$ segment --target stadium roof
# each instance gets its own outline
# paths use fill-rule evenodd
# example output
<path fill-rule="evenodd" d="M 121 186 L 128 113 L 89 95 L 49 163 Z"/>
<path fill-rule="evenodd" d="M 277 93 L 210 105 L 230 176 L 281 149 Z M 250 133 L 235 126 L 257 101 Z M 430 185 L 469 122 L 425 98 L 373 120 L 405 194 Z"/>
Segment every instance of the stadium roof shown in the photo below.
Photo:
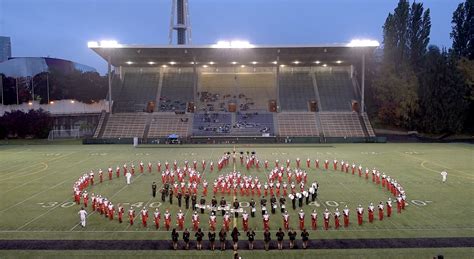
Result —
<path fill-rule="evenodd" d="M 193 66 L 193 61 L 197 64 L 214 64 L 218 66 L 245 65 L 266 66 L 270 66 L 278 64 L 308 66 L 319 64 L 345 64 L 355 62 L 360 62 L 362 53 L 373 52 L 378 45 L 378 42 L 369 42 L 369 44 L 351 44 L 307 45 L 279 45 L 275 46 L 265 45 L 252 45 L 248 44 L 240 47 L 212 45 L 122 45 L 115 42 L 112 44 L 100 44 L 97 42 L 90 42 L 89 47 L 107 61 L 109 58 L 112 65 L 116 67 L 121 66 L 134 66 L 138 67 L 164 65 L 189 66 Z"/>

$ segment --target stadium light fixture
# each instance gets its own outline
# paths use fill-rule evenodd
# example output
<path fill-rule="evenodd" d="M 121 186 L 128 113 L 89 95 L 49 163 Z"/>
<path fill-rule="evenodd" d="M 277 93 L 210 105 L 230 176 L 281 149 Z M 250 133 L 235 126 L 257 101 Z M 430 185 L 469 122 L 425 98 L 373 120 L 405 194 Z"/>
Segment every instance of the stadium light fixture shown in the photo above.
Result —
<path fill-rule="evenodd" d="M 341 60 L 337 60 L 336 62 L 337 64 L 341 64 L 343 62 Z"/>
<path fill-rule="evenodd" d="M 98 42 L 96 41 L 89 41 L 88 44 L 88 48 L 118 48 L 123 46 L 116 41 L 114 40 L 103 40 Z"/>
<path fill-rule="evenodd" d="M 34 104 L 32 102 L 28 102 L 28 105 L 31 106 Z"/>
<path fill-rule="evenodd" d="M 54 104 L 54 101 L 50 101 L 50 104 Z"/>
<path fill-rule="evenodd" d="M 241 65 L 241 68 L 245 68 L 245 65 Z"/>
<path fill-rule="evenodd" d="M 214 65 L 216 63 L 212 61 L 208 63 L 211 65 Z"/>
<path fill-rule="evenodd" d="M 234 61 L 232 61 L 231 64 L 235 65 L 239 62 Z"/>
<path fill-rule="evenodd" d="M 320 64 L 321 62 L 318 60 L 314 62 L 316 64 Z"/>
<path fill-rule="evenodd" d="M 207 68 L 209 66 L 207 65 L 203 65 L 203 68 Z"/>
<path fill-rule="evenodd" d="M 281 64 L 280 67 L 285 67 L 285 65 L 283 64 Z"/>
<path fill-rule="evenodd" d="M 166 68 L 168 66 L 166 65 L 162 65 L 163 68 Z"/>
<path fill-rule="evenodd" d="M 252 62 L 250 62 L 254 65 L 258 64 L 258 62 L 254 61 Z"/>
<path fill-rule="evenodd" d="M 73 104 L 75 103 L 75 100 L 71 100 L 70 103 Z"/>
<path fill-rule="evenodd" d="M 294 61 L 293 63 L 297 65 L 301 63 L 300 61 Z"/>
<path fill-rule="evenodd" d="M 279 63 L 277 61 L 273 61 L 272 64 L 277 65 Z"/>
<path fill-rule="evenodd" d="M 131 61 L 126 61 L 125 63 L 129 65 L 132 65 L 134 63 Z"/>
<path fill-rule="evenodd" d="M 355 39 L 346 45 L 348 47 L 379 47 L 380 45 L 380 43 L 379 42 L 375 40 L 363 39 Z"/>
<path fill-rule="evenodd" d="M 321 66 L 326 67 L 327 67 L 327 64 L 324 64 Z"/>
<path fill-rule="evenodd" d="M 196 63 L 193 61 L 189 63 L 192 65 L 194 65 Z"/>
<path fill-rule="evenodd" d="M 177 63 L 173 61 L 172 61 L 168 63 L 171 65 L 175 65 Z"/>
<path fill-rule="evenodd" d="M 216 44 L 212 45 L 212 47 L 217 48 L 253 48 L 254 46 L 247 41 L 237 40 L 234 40 L 230 41 L 218 41 Z"/>
<path fill-rule="evenodd" d="M 150 62 L 146 62 L 150 65 L 152 65 L 156 64 L 156 63 L 152 61 L 148 61 Z"/>

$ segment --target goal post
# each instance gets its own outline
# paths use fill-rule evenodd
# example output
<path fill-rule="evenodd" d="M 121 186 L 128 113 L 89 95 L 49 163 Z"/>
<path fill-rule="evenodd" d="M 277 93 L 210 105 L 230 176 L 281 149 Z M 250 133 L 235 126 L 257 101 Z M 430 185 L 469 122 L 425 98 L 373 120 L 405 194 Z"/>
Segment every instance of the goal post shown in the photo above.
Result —
<path fill-rule="evenodd" d="M 80 138 L 80 133 L 79 129 L 70 129 L 68 130 L 50 130 L 48 137 L 48 140 L 63 139 L 75 139 Z"/>

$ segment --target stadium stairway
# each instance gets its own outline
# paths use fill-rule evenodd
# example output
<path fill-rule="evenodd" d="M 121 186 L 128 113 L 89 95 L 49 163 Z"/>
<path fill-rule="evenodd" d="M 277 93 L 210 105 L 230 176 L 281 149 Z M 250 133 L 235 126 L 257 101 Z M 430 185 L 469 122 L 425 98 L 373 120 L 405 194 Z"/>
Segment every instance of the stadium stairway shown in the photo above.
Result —
<path fill-rule="evenodd" d="M 103 110 L 99 119 L 99 121 L 94 133 L 93 138 L 98 138 L 102 137 L 103 131 L 104 133 L 105 126 L 107 123 L 109 115 L 105 110 Z"/>

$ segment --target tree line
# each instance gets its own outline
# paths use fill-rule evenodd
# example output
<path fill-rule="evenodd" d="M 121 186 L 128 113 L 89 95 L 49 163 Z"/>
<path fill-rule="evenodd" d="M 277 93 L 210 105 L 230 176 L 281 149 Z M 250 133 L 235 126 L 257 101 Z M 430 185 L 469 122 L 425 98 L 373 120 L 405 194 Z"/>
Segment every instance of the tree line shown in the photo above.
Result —
<path fill-rule="evenodd" d="M 414 2 L 410 5 L 408 0 L 399 0 L 397 7 L 388 16 L 383 27 L 383 56 L 381 60 L 371 59 L 368 66 L 367 95 L 367 103 L 369 114 L 374 122 L 378 125 L 419 131 L 429 133 L 451 133 L 474 132 L 473 118 L 474 114 L 474 92 L 473 88 L 474 76 L 474 0 L 468 0 L 458 5 L 452 16 L 452 31 L 450 35 L 452 41 L 452 47 L 447 49 L 429 45 L 431 28 L 430 9 L 425 9 L 422 3 Z"/>
<path fill-rule="evenodd" d="M 23 138 L 27 137 L 42 138 L 47 138 L 51 129 L 53 125 L 53 119 L 48 112 L 41 109 L 37 110 L 30 110 L 29 112 L 17 111 L 7 112 L 2 116 L 0 116 L 0 140 L 8 137 L 15 138 Z"/>

